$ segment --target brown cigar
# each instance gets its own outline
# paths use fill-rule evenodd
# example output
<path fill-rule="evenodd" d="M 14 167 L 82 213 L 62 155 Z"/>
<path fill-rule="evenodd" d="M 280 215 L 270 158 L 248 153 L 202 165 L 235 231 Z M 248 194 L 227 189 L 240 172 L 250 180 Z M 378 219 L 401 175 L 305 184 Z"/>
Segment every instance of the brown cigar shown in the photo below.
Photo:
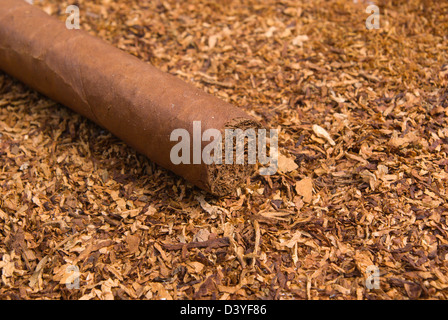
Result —
<path fill-rule="evenodd" d="M 177 141 L 170 141 L 170 136 L 174 129 L 184 128 L 193 138 L 193 121 L 200 121 L 202 133 L 208 129 L 240 128 L 259 127 L 258 123 L 241 110 L 206 93 L 169 74 L 165 73 L 129 54 L 124 52 L 81 30 L 70 30 L 60 21 L 22 0 L 0 0 L 0 68 L 45 95 L 67 106 L 105 128 L 156 163 L 174 172 L 199 187 L 216 195 L 223 195 L 231 193 L 253 173 L 254 165 L 206 164 L 202 161 L 198 164 L 173 164 L 170 158 L 170 151 Z M 210 142 L 200 142 L 202 148 Z"/>

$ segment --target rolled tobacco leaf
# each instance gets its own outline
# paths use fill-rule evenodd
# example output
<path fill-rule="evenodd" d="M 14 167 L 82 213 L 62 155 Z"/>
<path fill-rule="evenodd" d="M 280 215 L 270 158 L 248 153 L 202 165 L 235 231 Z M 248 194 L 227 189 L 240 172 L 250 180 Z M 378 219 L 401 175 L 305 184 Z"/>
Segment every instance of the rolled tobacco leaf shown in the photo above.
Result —
<path fill-rule="evenodd" d="M 215 163 L 208 164 L 202 162 L 187 161 L 175 164 L 170 157 L 171 150 L 178 142 L 171 139 L 172 130 L 183 128 L 194 138 L 193 122 L 200 123 L 200 135 L 208 129 L 216 129 L 222 132 L 227 128 L 256 128 L 260 125 L 243 111 L 200 90 L 169 74 L 165 73 L 129 54 L 81 30 L 67 29 L 64 23 L 22 0 L 0 0 L 0 69 L 54 100 L 59 102 L 95 122 L 115 135 L 159 165 L 174 172 L 199 187 L 215 195 L 223 195 L 231 193 L 254 172 L 255 165 Z M 211 142 L 200 141 L 200 149 Z M 192 140 L 190 144 L 198 143 Z"/>

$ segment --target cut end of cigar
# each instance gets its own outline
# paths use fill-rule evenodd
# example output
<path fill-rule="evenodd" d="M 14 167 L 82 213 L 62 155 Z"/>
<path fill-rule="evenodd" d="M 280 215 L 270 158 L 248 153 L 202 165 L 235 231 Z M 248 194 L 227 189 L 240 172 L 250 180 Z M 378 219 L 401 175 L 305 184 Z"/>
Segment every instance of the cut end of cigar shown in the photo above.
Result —
<path fill-rule="evenodd" d="M 256 165 L 247 163 L 247 158 L 245 158 L 245 164 L 234 164 L 213 164 L 207 166 L 207 176 L 208 188 L 211 194 L 218 196 L 222 196 L 235 194 L 238 187 L 243 186 L 247 179 L 253 175 L 256 169 Z M 240 129 L 244 131 L 251 128 L 257 129 L 261 127 L 260 123 L 250 119 L 244 118 L 237 118 L 225 124 L 225 129 Z M 244 148 L 247 153 L 247 144 L 246 142 Z M 224 153 L 224 144 L 223 142 L 223 155 Z"/>

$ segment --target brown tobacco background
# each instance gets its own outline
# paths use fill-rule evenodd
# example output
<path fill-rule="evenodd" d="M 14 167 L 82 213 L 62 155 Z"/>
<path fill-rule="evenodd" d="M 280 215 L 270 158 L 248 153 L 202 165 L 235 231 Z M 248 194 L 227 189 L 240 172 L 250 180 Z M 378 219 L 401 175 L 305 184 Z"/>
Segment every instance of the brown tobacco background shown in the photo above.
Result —
<path fill-rule="evenodd" d="M 366 30 L 367 4 L 350 1 L 191 1 L 186 2 L 168 1 L 36 1 L 36 5 L 65 22 L 67 5 L 75 4 L 80 7 L 81 28 L 245 110 L 269 128 L 281 128 L 279 143 L 281 148 L 280 171 L 272 177 L 252 176 L 248 186 L 235 197 L 217 198 L 204 194 L 178 177 L 157 166 L 93 123 L 31 90 L 5 74 L 0 72 L 0 240 L 1 298 L 132 299 L 446 299 L 448 290 L 447 188 L 448 98 L 448 4 L 441 1 L 381 1 L 380 30 Z M 380 289 L 367 290 L 365 270 L 371 264 L 380 268 Z M 76 265 L 80 271 L 80 289 L 68 289 L 65 285 L 68 265 Z M 335 141 L 334 146 L 314 125 L 320 126 Z"/>

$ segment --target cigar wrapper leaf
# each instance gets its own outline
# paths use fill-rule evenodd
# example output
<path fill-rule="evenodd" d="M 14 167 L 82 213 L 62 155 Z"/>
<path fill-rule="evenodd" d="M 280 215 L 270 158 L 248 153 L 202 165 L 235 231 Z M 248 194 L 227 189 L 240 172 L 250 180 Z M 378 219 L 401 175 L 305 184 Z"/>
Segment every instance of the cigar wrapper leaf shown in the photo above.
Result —
<path fill-rule="evenodd" d="M 0 69 L 52 99 L 83 115 L 115 135 L 159 165 L 181 176 L 200 188 L 219 196 L 231 193 L 254 172 L 255 165 L 205 164 L 173 164 L 170 158 L 170 150 L 177 142 L 170 141 L 171 132 L 175 129 L 182 128 L 187 130 L 193 138 L 193 121 L 201 121 L 202 132 L 210 128 L 217 129 L 224 134 L 224 128 L 259 128 L 260 124 L 241 110 L 230 104 L 208 94 L 174 76 L 163 72 L 149 64 L 81 30 L 67 29 L 64 23 L 22 0 L 0 0 Z M 209 142 L 201 142 L 203 147 Z"/>

